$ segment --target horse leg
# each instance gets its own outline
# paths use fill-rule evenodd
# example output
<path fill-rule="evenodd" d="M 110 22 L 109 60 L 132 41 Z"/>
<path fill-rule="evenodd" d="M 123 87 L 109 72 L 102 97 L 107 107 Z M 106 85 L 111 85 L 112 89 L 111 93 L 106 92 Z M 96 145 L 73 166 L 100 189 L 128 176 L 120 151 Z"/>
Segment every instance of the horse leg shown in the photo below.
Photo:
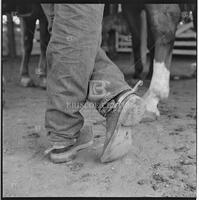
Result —
<path fill-rule="evenodd" d="M 159 117 L 160 114 L 157 106 L 160 100 L 168 98 L 169 92 L 170 68 L 173 46 L 174 45 L 176 28 L 180 18 L 180 10 L 178 4 L 147 4 L 147 11 L 150 25 L 155 43 L 155 53 L 153 63 L 154 68 L 153 70 L 153 74 L 149 89 L 143 97 L 145 101 L 147 112 Z"/>
<path fill-rule="evenodd" d="M 129 26 L 129 29 L 131 33 L 132 37 L 132 46 L 134 58 L 134 63 L 135 69 L 134 76 L 132 77 L 140 79 L 141 78 L 141 74 L 143 70 L 143 67 L 141 59 L 141 14 L 141 9 L 140 5 L 137 6 L 133 4 L 134 5 L 128 4 L 122 4 L 122 12 Z"/>
<path fill-rule="evenodd" d="M 148 30 L 148 41 L 147 43 L 149 51 L 149 70 L 145 78 L 149 80 L 151 80 L 153 73 L 153 63 L 155 51 L 155 45 L 153 37 L 152 37 L 153 35 L 149 27 Z"/>
<path fill-rule="evenodd" d="M 143 9 L 141 12 L 141 45 L 140 49 L 141 53 L 141 61 L 144 68 L 147 67 L 148 63 L 147 55 L 148 51 L 147 46 L 148 48 L 148 29 L 147 24 L 146 11 Z"/>
<path fill-rule="evenodd" d="M 45 88 L 46 88 L 46 84 L 47 68 L 46 55 L 46 51 L 50 37 L 50 35 L 48 31 L 48 22 L 46 17 L 44 16 L 42 17 L 41 17 L 39 21 L 40 23 L 40 43 L 41 53 L 38 68 L 36 69 L 36 73 L 40 79 L 40 84 L 39 82 L 40 87 Z"/>
<path fill-rule="evenodd" d="M 22 37 L 23 47 L 22 60 L 20 69 L 21 83 L 24 87 L 32 86 L 33 85 L 33 81 L 31 80 L 28 65 L 29 65 L 29 61 L 33 45 L 33 40 L 35 28 L 35 24 L 36 20 L 34 18 L 30 17 L 24 17 L 22 18 L 21 19 L 21 23 Z"/>

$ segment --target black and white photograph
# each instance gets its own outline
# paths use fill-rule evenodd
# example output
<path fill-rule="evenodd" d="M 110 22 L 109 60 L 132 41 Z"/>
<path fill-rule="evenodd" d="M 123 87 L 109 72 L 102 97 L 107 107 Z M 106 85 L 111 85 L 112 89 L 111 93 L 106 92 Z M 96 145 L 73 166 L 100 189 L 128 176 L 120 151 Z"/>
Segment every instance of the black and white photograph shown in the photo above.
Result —
<path fill-rule="evenodd" d="M 90 2 L 64 1 L 2 0 L 1 5 L 1 197 L 138 197 L 189 197 L 196 198 L 197 194 L 197 5 L 197 0 L 182 1 L 152 0 L 94 1 Z"/>

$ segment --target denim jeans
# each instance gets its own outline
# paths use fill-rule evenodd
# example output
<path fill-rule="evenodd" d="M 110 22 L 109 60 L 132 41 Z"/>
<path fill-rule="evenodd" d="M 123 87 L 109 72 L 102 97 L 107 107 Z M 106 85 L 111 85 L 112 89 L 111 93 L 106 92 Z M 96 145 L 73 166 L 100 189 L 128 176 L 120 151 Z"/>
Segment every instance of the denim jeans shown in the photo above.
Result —
<path fill-rule="evenodd" d="M 99 106 L 104 104 L 120 93 L 125 90 L 131 89 L 129 85 L 125 82 L 123 74 L 115 64 L 109 59 L 101 48 L 101 28 L 104 5 L 102 4 L 54 4 L 54 21 L 53 19 L 51 38 L 47 50 L 47 62 L 48 66 L 47 87 L 47 98 L 48 96 L 47 108 L 45 118 L 45 124 L 50 141 L 60 142 L 78 137 L 79 132 L 83 125 L 84 121 L 83 117 L 79 111 L 87 100 L 92 102 Z M 45 5 L 43 8 L 46 9 Z"/>

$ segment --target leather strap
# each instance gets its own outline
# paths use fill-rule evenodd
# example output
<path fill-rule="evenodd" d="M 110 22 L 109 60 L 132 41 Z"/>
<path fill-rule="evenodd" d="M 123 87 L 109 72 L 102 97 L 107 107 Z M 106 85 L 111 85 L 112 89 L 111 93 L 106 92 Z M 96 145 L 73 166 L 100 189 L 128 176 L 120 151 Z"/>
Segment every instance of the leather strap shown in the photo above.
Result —
<path fill-rule="evenodd" d="M 132 94 L 136 94 L 135 93 L 138 89 L 138 87 L 143 85 L 143 81 L 139 80 L 136 84 L 132 89 L 133 90 L 131 90 L 127 92 L 122 95 L 119 98 L 117 102 L 116 103 L 114 99 L 113 99 L 100 109 L 99 111 L 102 116 L 106 117 L 108 113 L 114 109 L 116 109 L 116 107 L 122 103 L 125 98 Z"/>

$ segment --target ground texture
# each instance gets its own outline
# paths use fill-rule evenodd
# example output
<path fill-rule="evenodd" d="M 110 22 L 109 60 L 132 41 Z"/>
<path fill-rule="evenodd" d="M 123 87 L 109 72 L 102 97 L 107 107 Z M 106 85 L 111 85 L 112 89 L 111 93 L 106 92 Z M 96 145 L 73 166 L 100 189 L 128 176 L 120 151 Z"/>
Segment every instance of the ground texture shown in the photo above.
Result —
<path fill-rule="evenodd" d="M 120 160 L 107 164 L 101 164 L 99 160 L 105 137 L 105 125 L 102 118 L 94 108 L 83 108 L 82 112 L 85 118 L 85 124 L 93 125 L 94 139 L 94 145 L 78 154 L 75 160 L 64 164 L 53 164 L 42 153 L 48 145 L 44 125 L 44 121 L 46 101 L 46 91 L 38 88 L 22 88 L 19 84 L 19 73 L 20 59 L 13 60 L 5 59 L 3 62 L 3 70 L 6 81 L 5 105 L 3 111 L 3 196 L 72 196 L 171 196 L 196 197 L 196 86 L 196 79 L 187 79 L 170 81 L 170 95 L 169 99 L 160 103 L 159 107 L 161 115 L 157 121 L 153 122 L 142 123 L 132 130 L 133 143 L 132 148 L 128 155 Z M 194 61 L 194 58 L 173 58 L 172 67 L 172 75 L 190 75 L 193 71 L 191 65 Z M 132 75 L 133 70 L 130 66 L 129 55 L 120 55 L 115 61 L 126 76 L 128 83 L 133 86 Z M 38 61 L 38 57 L 32 57 L 30 67 L 32 74 Z M 140 92 L 141 96 L 147 89 L 150 83 L 146 81 Z"/>

